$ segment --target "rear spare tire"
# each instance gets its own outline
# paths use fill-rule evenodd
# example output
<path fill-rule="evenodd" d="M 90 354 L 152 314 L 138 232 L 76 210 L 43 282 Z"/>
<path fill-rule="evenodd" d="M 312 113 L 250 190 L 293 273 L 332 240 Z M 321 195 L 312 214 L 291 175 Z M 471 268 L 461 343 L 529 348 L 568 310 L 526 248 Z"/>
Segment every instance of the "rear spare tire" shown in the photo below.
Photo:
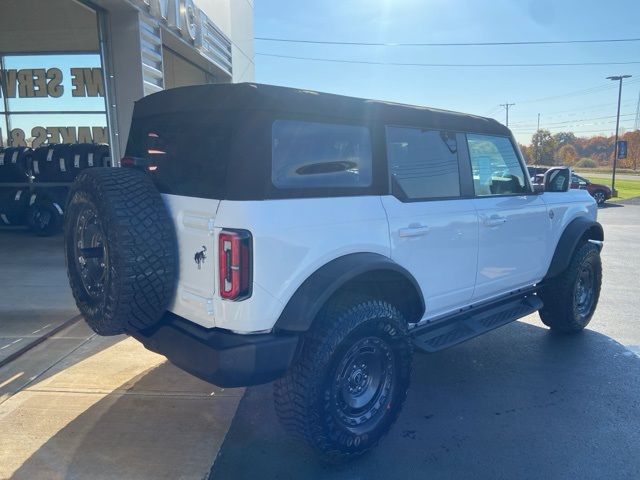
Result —
<path fill-rule="evenodd" d="M 159 193 L 148 176 L 137 170 L 122 168 L 91 168 L 80 173 L 71 189 L 65 217 L 65 246 L 68 277 L 77 306 L 92 329 L 102 335 L 113 335 L 147 328 L 159 322 L 173 296 L 177 273 L 177 251 L 175 233 L 172 222 Z"/>

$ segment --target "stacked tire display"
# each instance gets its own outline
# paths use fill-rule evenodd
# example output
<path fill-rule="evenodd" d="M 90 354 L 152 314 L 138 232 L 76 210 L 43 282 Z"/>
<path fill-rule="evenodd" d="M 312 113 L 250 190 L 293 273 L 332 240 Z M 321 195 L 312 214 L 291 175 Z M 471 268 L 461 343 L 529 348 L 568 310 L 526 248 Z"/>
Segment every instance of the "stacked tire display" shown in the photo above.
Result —
<path fill-rule="evenodd" d="M 81 171 L 87 168 L 104 166 L 108 164 L 109 146 L 102 144 L 52 144 L 33 149 L 26 147 L 16 147 L 0 148 L 0 226 L 27 226 L 38 236 L 49 236 L 59 232 L 63 224 L 64 212 L 70 185 Z"/>

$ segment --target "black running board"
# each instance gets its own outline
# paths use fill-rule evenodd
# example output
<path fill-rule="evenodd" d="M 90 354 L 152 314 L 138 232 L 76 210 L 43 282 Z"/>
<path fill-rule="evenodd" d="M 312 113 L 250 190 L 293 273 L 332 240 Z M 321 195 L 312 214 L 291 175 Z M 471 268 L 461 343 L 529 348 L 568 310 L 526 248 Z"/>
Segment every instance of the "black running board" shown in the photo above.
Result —
<path fill-rule="evenodd" d="M 494 304 L 467 310 L 450 317 L 425 325 L 417 327 L 411 331 L 414 345 L 418 348 L 430 353 L 439 351 L 461 343 L 537 311 L 543 306 L 543 302 L 534 294 L 529 294 L 515 299 L 511 297 Z"/>

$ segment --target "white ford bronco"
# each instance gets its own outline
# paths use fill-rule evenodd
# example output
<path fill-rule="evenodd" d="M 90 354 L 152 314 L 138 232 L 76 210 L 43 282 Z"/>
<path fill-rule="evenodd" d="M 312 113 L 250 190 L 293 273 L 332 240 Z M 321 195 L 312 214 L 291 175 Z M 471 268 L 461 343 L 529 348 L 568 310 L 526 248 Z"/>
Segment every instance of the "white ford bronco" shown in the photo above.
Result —
<path fill-rule="evenodd" d="M 543 186 L 533 186 L 511 132 L 495 120 L 440 110 L 257 84 L 187 86 L 158 93 L 136 102 L 123 168 L 95 168 L 81 172 L 72 188 L 66 216 L 66 254 L 69 279 L 78 307 L 91 327 L 101 335 L 127 333 L 193 375 L 224 387 L 245 386 L 274 381 L 275 407 L 285 428 L 326 456 L 342 458 L 362 454 L 377 443 L 399 415 L 409 384 L 413 351 L 437 352 L 538 311 L 544 324 L 561 333 L 579 332 L 590 322 L 600 293 L 603 231 L 596 219 L 596 203 L 585 190 L 569 189 L 571 170 L 558 167 L 547 172 Z"/>

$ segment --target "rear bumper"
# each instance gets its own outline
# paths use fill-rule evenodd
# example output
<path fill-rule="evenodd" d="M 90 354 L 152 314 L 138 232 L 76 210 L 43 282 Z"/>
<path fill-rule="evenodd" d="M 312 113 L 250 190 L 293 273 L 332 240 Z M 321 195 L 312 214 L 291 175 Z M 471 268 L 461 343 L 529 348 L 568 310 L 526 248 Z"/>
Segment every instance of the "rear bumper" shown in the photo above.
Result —
<path fill-rule="evenodd" d="M 163 355 L 177 366 L 199 378 L 222 387 L 234 387 L 254 385 L 272 381 L 283 375 L 290 367 L 294 359 L 299 339 L 298 335 L 279 333 L 248 335 L 236 334 L 220 329 L 207 329 L 188 321 L 177 315 L 167 312 L 159 324 L 151 329 L 130 333 L 133 337 L 140 341 L 147 349 Z"/>

